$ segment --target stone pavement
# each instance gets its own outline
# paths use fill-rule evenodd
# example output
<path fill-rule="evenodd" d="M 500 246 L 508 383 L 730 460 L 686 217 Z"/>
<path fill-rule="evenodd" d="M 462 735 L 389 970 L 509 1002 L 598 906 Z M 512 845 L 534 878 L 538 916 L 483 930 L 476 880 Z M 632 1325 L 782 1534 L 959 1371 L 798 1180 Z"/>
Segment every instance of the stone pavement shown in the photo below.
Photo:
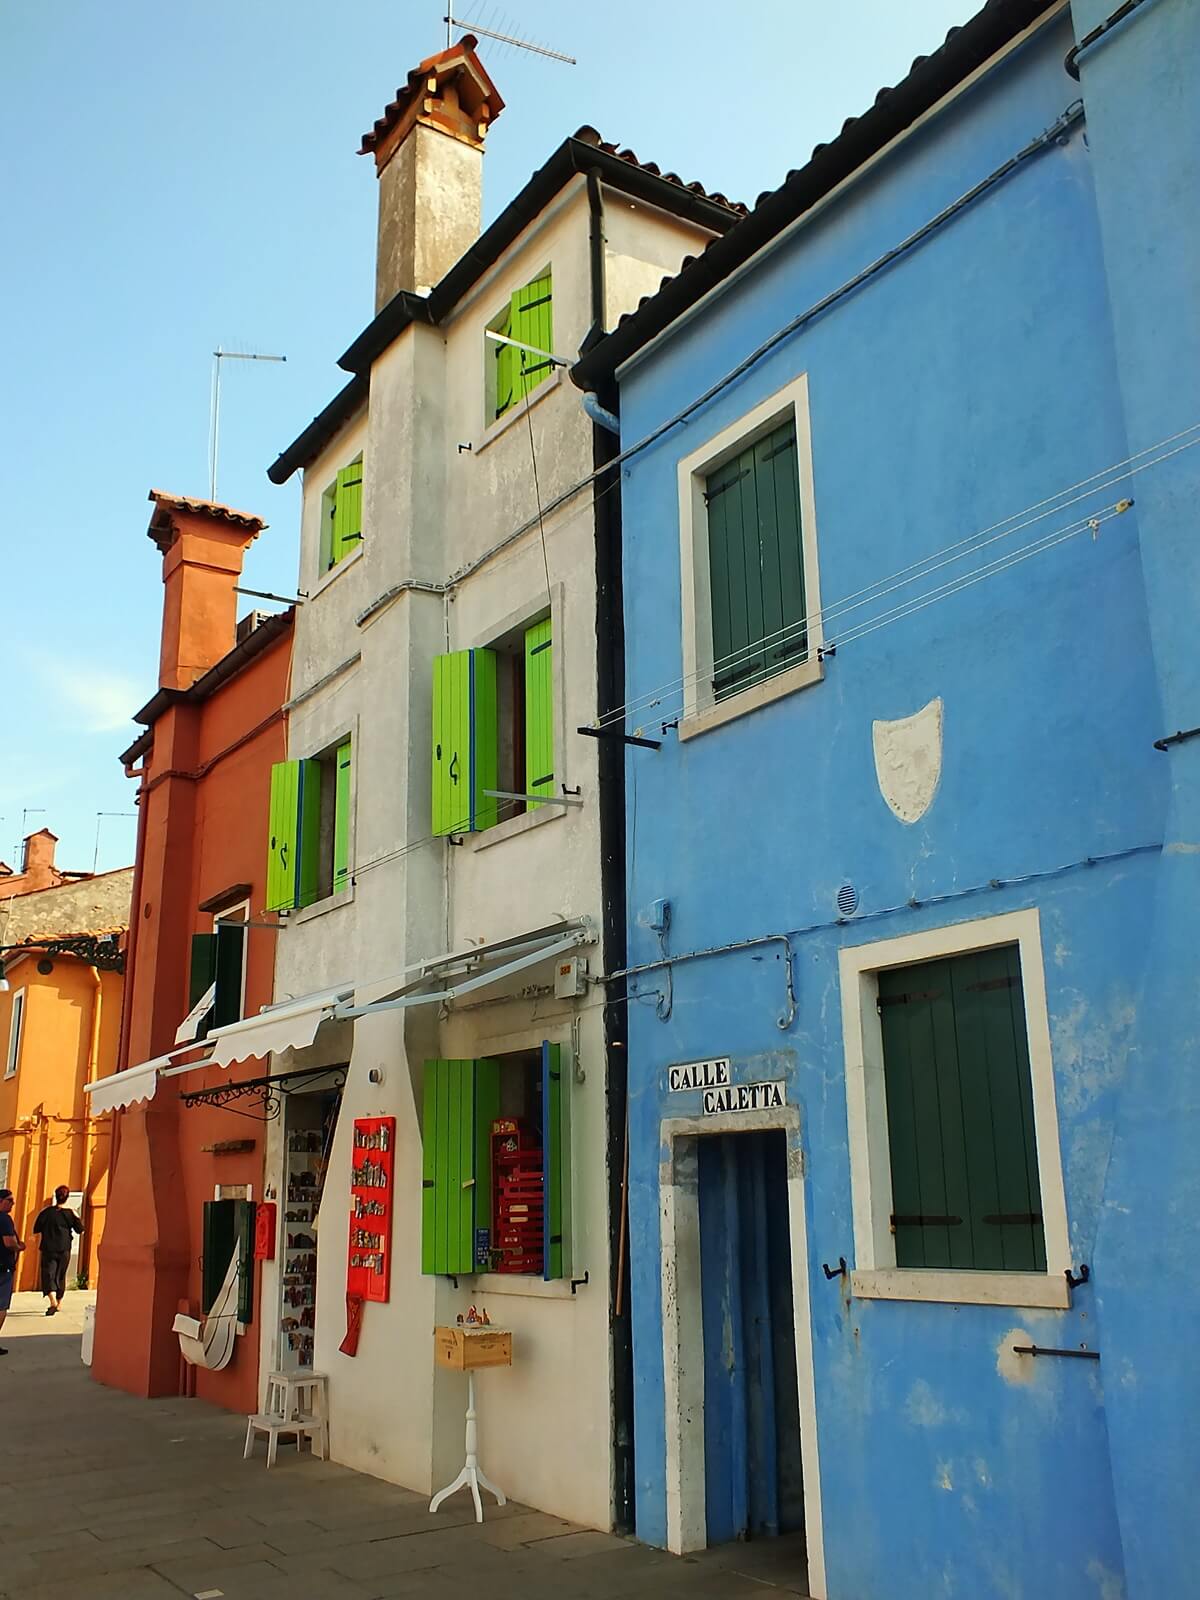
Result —
<path fill-rule="evenodd" d="M 252 1462 L 241 1461 L 245 1421 L 199 1402 L 180 1399 L 143 1402 L 93 1383 L 79 1358 L 82 1311 L 90 1296 L 74 1293 L 58 1318 L 45 1319 L 40 1296 L 18 1294 L 0 1340 L 11 1352 L 0 1360 L 0 1600 L 177 1600 L 180 1595 L 212 1600 L 382 1600 L 402 1596 L 483 1600 L 587 1600 L 591 1597 L 651 1597 L 661 1600 L 736 1600 L 806 1594 L 803 1550 L 790 1539 L 735 1546 L 680 1559 L 624 1539 L 582 1529 L 518 1505 L 488 1509 L 484 1525 L 474 1523 L 469 1496 L 458 1497 L 431 1518 L 425 1497 L 282 1446 L 275 1469 L 265 1471 L 262 1441 Z"/>

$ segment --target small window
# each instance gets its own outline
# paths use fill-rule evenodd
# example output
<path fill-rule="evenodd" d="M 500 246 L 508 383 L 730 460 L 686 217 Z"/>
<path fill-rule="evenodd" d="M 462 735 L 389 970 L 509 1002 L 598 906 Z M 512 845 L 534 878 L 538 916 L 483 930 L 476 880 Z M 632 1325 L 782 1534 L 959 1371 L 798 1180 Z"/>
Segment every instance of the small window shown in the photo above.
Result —
<path fill-rule="evenodd" d="M 555 1279 L 570 1275 L 570 1144 L 567 1086 L 559 1046 L 546 1041 L 537 1049 L 484 1060 L 437 1060 L 424 1064 L 422 1271 L 431 1274 L 465 1274 L 488 1271 Z"/>
<path fill-rule="evenodd" d="M 362 501 L 363 461 L 361 455 L 356 460 L 338 472 L 334 480 L 325 490 L 322 496 L 320 549 L 320 570 L 323 575 L 359 547 L 362 539 Z"/>
<path fill-rule="evenodd" d="M 433 696 L 433 832 L 439 836 L 482 830 L 539 806 L 538 797 L 556 794 L 554 722 L 553 633 L 550 615 L 513 630 L 489 646 L 435 657 Z"/>
<path fill-rule="evenodd" d="M 705 479 L 712 628 L 713 696 L 718 701 L 808 658 L 808 638 L 795 421 L 791 418 L 733 457 Z"/>
<path fill-rule="evenodd" d="M 551 273 L 548 268 L 543 274 L 516 292 L 503 312 L 489 324 L 489 331 L 502 337 L 485 341 L 487 416 L 489 423 L 500 418 L 550 376 L 554 364 L 547 358 L 553 351 L 553 335 Z"/>
<path fill-rule="evenodd" d="M 10 1158 L 10 1151 L 0 1152 L 0 1188 L 8 1187 L 8 1181 Z"/>
<path fill-rule="evenodd" d="M 215 913 L 212 932 L 192 935 L 189 977 L 189 1010 L 175 1037 L 176 1045 L 205 1038 L 212 1028 L 221 1027 L 244 1017 L 249 906 L 245 902 Z"/>
<path fill-rule="evenodd" d="M 353 742 L 348 738 L 314 758 L 275 764 L 272 770 L 266 908 L 273 910 L 301 908 L 338 893 L 350 885 L 353 777 Z"/>
<path fill-rule="evenodd" d="M 8 1042 L 4 1077 L 11 1078 L 17 1073 L 23 1030 L 23 1019 L 26 995 L 24 989 L 17 989 L 12 996 Z"/>

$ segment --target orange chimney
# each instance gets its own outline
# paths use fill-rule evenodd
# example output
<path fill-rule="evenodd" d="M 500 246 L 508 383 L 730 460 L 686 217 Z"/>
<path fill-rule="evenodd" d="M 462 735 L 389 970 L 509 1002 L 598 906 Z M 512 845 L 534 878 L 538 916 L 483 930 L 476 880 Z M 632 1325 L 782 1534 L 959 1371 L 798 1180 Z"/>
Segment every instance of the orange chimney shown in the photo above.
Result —
<path fill-rule="evenodd" d="M 376 311 L 401 291 L 428 293 L 475 242 L 480 234 L 482 205 L 482 150 L 487 128 L 505 105 L 475 53 L 476 39 L 468 33 L 453 46 L 420 62 L 363 140 L 359 153 L 374 155 L 379 186 Z"/>
<path fill-rule="evenodd" d="M 56 886 L 63 881 L 61 875 L 54 868 L 57 837 L 46 828 L 26 837 L 24 841 L 22 868 L 23 883 L 21 892 L 28 893 Z"/>
<path fill-rule="evenodd" d="M 161 688 L 186 689 L 234 647 L 236 636 L 237 586 L 246 550 L 266 524 L 259 518 L 213 502 L 169 495 L 153 489 L 148 496 L 155 506 L 147 533 L 162 553 L 164 586 L 159 683 Z"/>

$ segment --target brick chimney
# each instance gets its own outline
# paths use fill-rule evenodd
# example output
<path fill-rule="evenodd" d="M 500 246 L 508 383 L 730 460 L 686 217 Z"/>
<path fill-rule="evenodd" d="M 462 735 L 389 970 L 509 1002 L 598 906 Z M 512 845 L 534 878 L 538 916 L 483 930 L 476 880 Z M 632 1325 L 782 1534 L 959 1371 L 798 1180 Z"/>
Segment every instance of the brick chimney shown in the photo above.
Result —
<path fill-rule="evenodd" d="M 147 533 L 162 553 L 164 586 L 159 683 L 161 688 L 186 689 L 234 647 L 236 636 L 237 586 L 246 550 L 266 524 L 259 518 L 213 502 L 174 496 L 153 489 L 148 496 L 155 506 Z"/>
<path fill-rule="evenodd" d="M 359 153 L 374 155 L 379 186 L 376 303 L 377 312 L 401 290 L 426 294 L 480 236 L 482 206 L 482 154 L 487 129 L 504 104 L 475 53 L 476 39 L 467 33 L 458 43 L 420 63 L 363 140 Z"/>
<path fill-rule="evenodd" d="M 57 837 L 46 828 L 25 837 L 23 850 L 20 893 L 29 893 L 58 886 L 63 880 L 63 876 L 55 869 L 55 857 Z"/>

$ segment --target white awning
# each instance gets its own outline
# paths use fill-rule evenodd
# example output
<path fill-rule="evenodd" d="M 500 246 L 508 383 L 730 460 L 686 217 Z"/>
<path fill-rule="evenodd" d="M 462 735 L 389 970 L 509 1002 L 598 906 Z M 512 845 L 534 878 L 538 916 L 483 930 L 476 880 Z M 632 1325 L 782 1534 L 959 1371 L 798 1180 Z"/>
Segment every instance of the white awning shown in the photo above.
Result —
<path fill-rule="evenodd" d="M 98 1079 L 84 1086 L 84 1092 L 90 1096 L 90 1113 L 94 1115 L 154 1098 L 159 1076 L 184 1071 L 207 1064 L 207 1058 L 188 1063 L 182 1068 L 172 1066 L 176 1058 L 198 1048 L 196 1043 L 190 1041 L 160 1056 L 113 1074 Z"/>
<path fill-rule="evenodd" d="M 195 1040 L 201 1024 L 215 1004 L 216 986 L 215 981 L 202 996 L 176 1031 L 175 1040 L 176 1045 Z"/>
<path fill-rule="evenodd" d="M 362 987 L 379 991 L 374 997 L 360 1001 L 358 993 L 336 1007 L 337 1018 L 352 1018 L 428 1004 L 443 1004 L 468 993 L 494 985 L 526 969 L 557 958 L 572 949 L 595 942 L 596 933 L 587 919 L 579 919 L 532 931 L 513 938 L 423 960 L 406 969 L 401 978 L 414 971 L 417 975 L 405 982 L 394 979 Z"/>
<path fill-rule="evenodd" d="M 222 1067 L 251 1058 L 265 1058 L 273 1052 L 307 1047 L 312 1044 L 322 1023 L 334 1016 L 335 1008 L 352 997 L 354 989 L 349 984 L 275 1004 L 255 1016 L 243 1019 L 212 1031 L 206 1041 L 213 1046 L 209 1064 Z"/>

